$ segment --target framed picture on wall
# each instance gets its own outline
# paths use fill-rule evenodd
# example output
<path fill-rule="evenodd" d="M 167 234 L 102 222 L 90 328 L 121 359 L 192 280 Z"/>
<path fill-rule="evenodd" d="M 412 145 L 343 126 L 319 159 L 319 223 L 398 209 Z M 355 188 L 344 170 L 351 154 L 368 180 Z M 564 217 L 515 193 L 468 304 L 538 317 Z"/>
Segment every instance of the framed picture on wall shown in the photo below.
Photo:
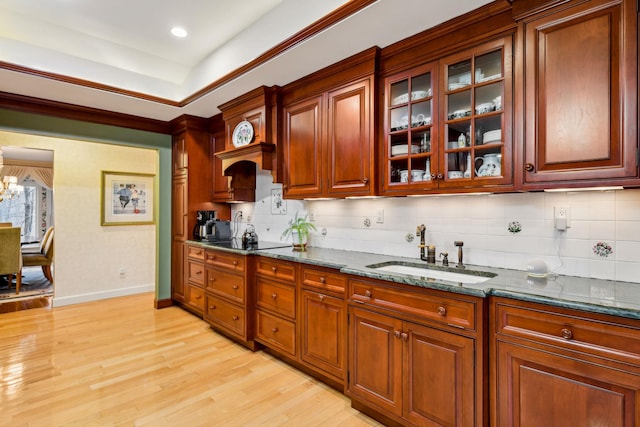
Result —
<path fill-rule="evenodd" d="M 102 171 L 101 184 L 101 225 L 105 226 L 120 225 L 134 225 L 153 224 L 155 220 L 154 215 L 154 175 L 148 174 L 107 171 Z"/>

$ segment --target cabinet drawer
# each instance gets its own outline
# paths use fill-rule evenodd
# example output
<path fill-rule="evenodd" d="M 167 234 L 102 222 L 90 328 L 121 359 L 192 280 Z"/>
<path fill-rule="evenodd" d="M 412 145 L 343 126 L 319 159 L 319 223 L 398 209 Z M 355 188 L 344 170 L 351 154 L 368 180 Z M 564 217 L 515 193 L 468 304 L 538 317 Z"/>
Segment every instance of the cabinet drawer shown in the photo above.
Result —
<path fill-rule="evenodd" d="M 225 269 L 236 272 L 245 272 L 245 261 L 246 257 L 242 255 L 233 254 L 220 251 L 216 251 L 206 250 L 206 257 L 205 261 L 207 265 L 213 266 Z"/>
<path fill-rule="evenodd" d="M 307 268 L 302 268 L 301 278 L 302 276 L 302 282 L 305 287 L 309 287 L 324 291 L 329 291 L 344 294 L 345 290 L 346 290 L 347 280 L 345 276 L 339 273 L 334 273 L 319 269 Z"/>
<path fill-rule="evenodd" d="M 244 337 L 245 333 L 245 313 L 244 309 L 222 299 L 210 295 L 206 295 L 206 307 L 205 316 L 206 320 L 240 336 Z"/>
<path fill-rule="evenodd" d="M 245 299 L 245 283 L 243 275 L 235 274 L 222 270 L 207 268 L 207 281 L 206 290 L 225 297 L 229 298 L 238 303 L 243 304 Z"/>
<path fill-rule="evenodd" d="M 204 261 L 205 257 L 205 251 L 203 248 L 189 245 L 188 248 L 188 257 L 194 259 L 201 260 L 199 261 Z"/>
<path fill-rule="evenodd" d="M 598 316 L 592 318 L 560 313 L 547 306 L 528 305 L 521 307 L 507 303 L 496 303 L 496 333 L 517 337 L 536 340 L 536 341 L 590 353 L 606 357 L 624 358 L 637 365 L 640 364 L 640 322 L 625 322 L 626 324 L 617 324 L 613 318 Z"/>
<path fill-rule="evenodd" d="M 256 270 L 257 274 L 267 277 L 293 282 L 296 280 L 296 265 L 283 261 L 274 260 L 262 257 L 258 257 L 256 261 Z"/>
<path fill-rule="evenodd" d="M 257 306 L 291 318 L 295 318 L 295 288 L 290 286 L 258 277 L 256 278 L 257 300 Z"/>
<path fill-rule="evenodd" d="M 474 330 L 476 328 L 475 303 L 471 301 L 463 301 L 443 296 L 421 292 L 413 292 L 408 290 L 385 287 L 368 282 L 351 280 L 349 289 L 351 302 L 375 306 L 416 316 L 421 318 L 456 327 Z"/>
<path fill-rule="evenodd" d="M 295 324 L 264 312 L 257 310 L 257 328 L 256 335 L 265 345 L 279 349 L 295 356 Z"/>
<path fill-rule="evenodd" d="M 190 281 L 204 286 L 205 274 L 205 270 L 204 265 L 200 262 L 196 262 L 189 260 L 188 263 L 188 281 Z"/>
<path fill-rule="evenodd" d="M 205 302 L 205 296 L 204 289 L 189 284 L 186 289 L 186 293 L 185 297 L 187 304 L 202 313 L 204 312 Z"/>

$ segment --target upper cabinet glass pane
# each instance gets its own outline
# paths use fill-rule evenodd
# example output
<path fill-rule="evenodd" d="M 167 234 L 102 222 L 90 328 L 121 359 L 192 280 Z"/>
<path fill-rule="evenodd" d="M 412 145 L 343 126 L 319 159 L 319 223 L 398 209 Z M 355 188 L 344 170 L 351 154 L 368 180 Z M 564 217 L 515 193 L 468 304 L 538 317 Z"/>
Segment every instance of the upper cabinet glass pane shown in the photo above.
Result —
<path fill-rule="evenodd" d="M 408 80 L 404 80 L 391 84 L 390 95 L 390 105 L 393 106 L 405 103 L 407 103 L 409 99 L 408 94 Z"/>
<path fill-rule="evenodd" d="M 469 86 L 471 83 L 471 60 L 467 60 L 448 66 L 448 83 L 447 88 L 449 91 L 456 90 Z"/>
<path fill-rule="evenodd" d="M 475 84 L 491 81 L 497 79 L 502 78 L 503 74 L 502 49 L 489 53 L 477 56 L 475 63 Z"/>

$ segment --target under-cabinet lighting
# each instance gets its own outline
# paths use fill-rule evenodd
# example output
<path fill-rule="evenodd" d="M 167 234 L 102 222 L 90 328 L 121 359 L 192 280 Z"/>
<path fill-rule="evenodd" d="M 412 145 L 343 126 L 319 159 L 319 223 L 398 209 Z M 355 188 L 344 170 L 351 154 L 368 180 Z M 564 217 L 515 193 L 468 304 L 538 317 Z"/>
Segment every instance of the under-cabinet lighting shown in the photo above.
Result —
<path fill-rule="evenodd" d="M 624 187 L 620 186 L 612 186 L 606 187 L 595 187 L 573 188 L 564 188 L 544 189 L 544 192 L 572 192 L 593 191 L 608 191 L 623 190 Z"/>
<path fill-rule="evenodd" d="M 462 196 L 475 196 L 490 195 L 493 193 L 489 192 L 475 192 L 473 193 L 451 193 L 429 194 L 413 194 L 405 196 L 407 197 L 411 197 L 415 198 L 424 197 L 439 197 Z"/>
<path fill-rule="evenodd" d="M 327 197 L 321 197 L 317 198 L 305 198 L 302 200 L 309 201 L 324 201 L 339 200 L 339 199 Z"/>
<path fill-rule="evenodd" d="M 379 199 L 384 197 L 382 196 L 347 196 L 349 197 L 345 197 L 345 199 L 351 199 L 349 200 L 356 199 Z"/>

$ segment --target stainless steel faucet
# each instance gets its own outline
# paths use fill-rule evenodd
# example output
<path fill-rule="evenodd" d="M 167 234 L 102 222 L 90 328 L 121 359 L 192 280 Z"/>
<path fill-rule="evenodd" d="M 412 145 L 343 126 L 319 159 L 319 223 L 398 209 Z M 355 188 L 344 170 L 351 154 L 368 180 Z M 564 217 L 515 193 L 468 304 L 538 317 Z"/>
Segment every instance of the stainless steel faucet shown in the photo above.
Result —
<path fill-rule="evenodd" d="M 418 247 L 420 248 L 420 259 L 429 263 L 435 264 L 435 255 L 436 249 L 434 245 L 426 245 L 425 241 L 425 237 L 426 227 L 424 224 L 420 224 L 416 230 L 416 236 L 420 236 L 420 243 Z M 425 247 L 427 250 L 427 254 L 425 257 Z"/>

